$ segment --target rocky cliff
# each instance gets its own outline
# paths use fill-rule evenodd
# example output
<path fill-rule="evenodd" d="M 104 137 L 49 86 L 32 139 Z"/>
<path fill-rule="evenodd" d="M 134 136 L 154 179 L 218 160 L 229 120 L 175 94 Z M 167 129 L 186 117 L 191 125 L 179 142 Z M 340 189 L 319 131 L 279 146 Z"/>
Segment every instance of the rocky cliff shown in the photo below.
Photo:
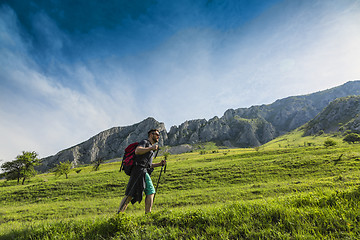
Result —
<path fill-rule="evenodd" d="M 159 129 L 161 135 L 159 144 L 164 146 L 164 143 L 167 139 L 167 133 L 164 124 L 159 122 L 152 118 L 148 118 L 141 122 L 130 126 L 122 127 L 115 127 L 104 131 L 84 142 L 70 148 L 61 151 L 55 155 L 42 159 L 42 165 L 38 167 L 38 171 L 45 171 L 54 167 L 60 162 L 70 161 L 74 167 L 80 164 L 89 164 L 99 159 L 107 160 L 121 157 L 126 146 L 133 142 L 139 141 L 143 139 L 147 138 L 147 131 L 154 128 Z"/>
<path fill-rule="evenodd" d="M 360 95 L 360 81 L 351 81 L 341 86 L 307 95 L 289 97 L 284 99 L 278 100 L 271 104 L 267 105 L 253 106 L 249 108 L 245 108 L 231 109 L 227 110 L 221 118 L 215 117 L 207 121 L 205 119 L 188 121 L 177 127 L 173 126 L 168 134 L 168 144 L 173 145 L 185 143 L 191 143 L 213 141 L 225 146 L 250 147 L 258 146 L 267 142 L 280 135 L 298 128 L 312 119 L 324 109 L 329 103 L 338 98 L 353 95 Z"/>
<path fill-rule="evenodd" d="M 125 127 L 115 127 L 108 130 L 104 131 L 84 142 L 65 150 L 61 151 L 55 155 L 43 159 L 43 164 L 40 170 L 44 171 L 53 167 L 60 162 L 71 161 L 73 165 L 84 164 L 88 164 L 99 159 L 107 159 L 118 158 L 122 156 L 124 148 L 131 143 L 146 138 L 147 131 L 152 128 L 159 128 L 161 133 L 160 145 L 176 146 L 184 144 L 189 144 L 212 141 L 218 144 L 233 147 L 251 147 L 258 146 L 267 142 L 282 134 L 301 126 L 311 120 L 335 99 L 353 95 L 360 95 L 360 81 L 351 81 L 341 86 L 307 95 L 290 97 L 278 100 L 271 104 L 267 105 L 254 106 L 247 108 L 230 109 L 226 111 L 222 117 L 215 117 L 209 120 L 201 119 L 186 121 L 180 125 L 171 127 L 169 132 L 166 131 L 164 124 L 159 122 L 152 118 L 149 118 L 139 123 Z M 359 129 L 359 116 L 350 122 L 341 121 L 344 127 L 350 129 Z M 329 129 L 324 125 L 318 125 L 314 122 L 308 131 L 309 134 L 314 133 L 322 129 Z M 348 107 L 356 105 L 355 99 Z M 342 110 L 338 107 L 339 113 L 346 115 Z M 333 119 L 327 116 L 323 118 Z M 345 108 L 344 104 L 341 108 Z"/>

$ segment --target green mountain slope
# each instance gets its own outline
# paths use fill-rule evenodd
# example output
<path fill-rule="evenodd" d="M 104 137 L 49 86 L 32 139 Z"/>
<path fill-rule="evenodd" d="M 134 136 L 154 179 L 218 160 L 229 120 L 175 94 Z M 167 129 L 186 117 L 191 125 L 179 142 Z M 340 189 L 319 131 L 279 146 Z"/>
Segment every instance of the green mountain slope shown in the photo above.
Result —
<path fill-rule="evenodd" d="M 326 133 L 335 132 L 344 132 L 348 130 L 359 133 L 360 131 L 360 96 L 350 96 L 348 97 L 338 98 L 329 104 L 321 113 L 308 123 L 304 127 L 305 135 L 312 135 L 317 134 L 321 131 Z"/>
<path fill-rule="evenodd" d="M 345 146 L 347 143 L 342 142 L 345 135 L 351 132 L 356 133 L 360 133 L 360 96 L 347 96 L 349 97 L 338 98 L 333 101 L 321 112 L 313 119 L 304 125 L 269 142 L 260 147 L 264 149 L 295 147 L 318 146 L 323 146 L 325 141 L 330 138 L 337 143 L 338 146 Z"/>

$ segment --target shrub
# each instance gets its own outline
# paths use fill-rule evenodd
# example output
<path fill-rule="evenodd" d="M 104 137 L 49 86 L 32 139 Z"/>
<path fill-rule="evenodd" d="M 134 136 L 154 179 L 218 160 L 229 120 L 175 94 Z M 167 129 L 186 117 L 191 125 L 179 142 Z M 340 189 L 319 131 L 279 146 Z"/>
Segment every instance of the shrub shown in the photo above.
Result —
<path fill-rule="evenodd" d="M 325 140 L 324 145 L 325 147 L 329 147 L 334 146 L 337 144 L 336 141 L 332 140 L 334 139 L 328 138 L 329 139 Z"/>
<path fill-rule="evenodd" d="M 351 133 L 347 135 L 346 135 L 344 139 L 342 140 L 348 143 L 352 143 L 359 142 L 360 140 L 360 135 L 356 133 Z"/>

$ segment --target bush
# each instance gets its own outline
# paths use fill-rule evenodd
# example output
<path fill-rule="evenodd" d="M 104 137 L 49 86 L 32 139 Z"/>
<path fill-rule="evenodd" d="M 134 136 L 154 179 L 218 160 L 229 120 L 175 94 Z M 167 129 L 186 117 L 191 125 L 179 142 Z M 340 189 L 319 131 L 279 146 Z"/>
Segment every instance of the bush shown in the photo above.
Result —
<path fill-rule="evenodd" d="M 348 143 L 352 143 L 359 142 L 360 140 L 360 135 L 356 133 L 351 133 L 347 135 L 346 135 L 344 139 L 342 140 Z"/>
<path fill-rule="evenodd" d="M 55 171 L 55 176 L 60 177 L 61 175 L 65 175 L 67 180 L 68 176 L 68 175 L 71 169 L 71 163 L 68 161 L 65 162 L 61 162 L 56 166 Z"/>
<path fill-rule="evenodd" d="M 334 139 L 328 138 L 330 139 L 325 140 L 324 145 L 325 147 L 329 147 L 334 146 L 337 144 L 336 141 L 332 140 Z"/>

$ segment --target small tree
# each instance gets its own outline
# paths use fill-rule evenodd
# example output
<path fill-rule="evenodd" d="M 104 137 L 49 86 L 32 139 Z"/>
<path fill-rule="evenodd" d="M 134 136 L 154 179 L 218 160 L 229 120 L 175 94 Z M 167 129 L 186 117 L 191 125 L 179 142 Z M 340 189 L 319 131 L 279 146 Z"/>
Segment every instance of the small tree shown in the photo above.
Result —
<path fill-rule="evenodd" d="M 62 162 L 57 165 L 54 172 L 55 172 L 55 176 L 60 177 L 61 175 L 65 175 L 66 177 L 66 179 L 68 179 L 68 175 L 71 170 L 71 163 L 68 161 L 64 162 Z"/>
<path fill-rule="evenodd" d="M 164 155 L 164 159 L 167 160 L 169 159 L 167 158 L 171 155 L 170 154 L 169 152 L 165 152 Z"/>
<path fill-rule="evenodd" d="M 17 156 L 17 161 L 20 161 L 22 165 L 21 173 L 23 178 L 22 185 L 23 185 L 26 179 L 30 179 L 32 177 L 36 175 L 36 170 L 35 172 L 34 166 L 39 165 L 40 163 L 40 158 L 39 160 L 38 155 L 35 151 L 31 152 L 27 152 L 23 151 L 23 154 Z"/>
<path fill-rule="evenodd" d="M 98 171 L 100 168 L 101 163 L 105 162 L 104 161 L 104 159 L 102 158 L 98 158 L 94 161 L 93 162 L 93 166 L 94 164 L 93 169 L 94 171 Z"/>
<path fill-rule="evenodd" d="M 348 143 L 352 143 L 359 142 L 360 140 L 360 135 L 356 133 L 351 133 L 347 135 L 346 135 L 344 139 L 342 140 Z"/>
<path fill-rule="evenodd" d="M 324 145 L 327 149 L 327 147 L 335 146 L 337 144 L 336 141 L 330 138 L 329 137 L 326 141 L 325 139 Z"/>

